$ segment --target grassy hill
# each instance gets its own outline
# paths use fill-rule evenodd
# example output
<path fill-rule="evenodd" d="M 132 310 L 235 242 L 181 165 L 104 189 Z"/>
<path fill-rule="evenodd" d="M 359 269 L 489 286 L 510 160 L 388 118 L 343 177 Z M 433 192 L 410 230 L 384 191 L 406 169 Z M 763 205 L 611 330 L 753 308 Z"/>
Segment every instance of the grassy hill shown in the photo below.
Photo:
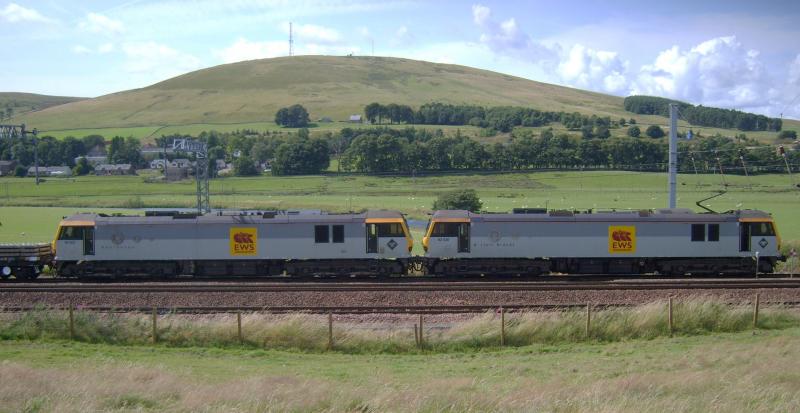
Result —
<path fill-rule="evenodd" d="M 26 116 L 25 121 L 43 130 L 113 127 L 156 126 L 201 123 L 237 123 L 272 121 L 278 108 L 296 103 L 304 104 L 314 119 L 326 116 L 338 120 L 346 119 L 350 114 L 362 112 L 365 105 L 371 102 L 400 103 L 414 106 L 433 101 L 490 105 L 516 105 L 555 110 L 574 111 L 619 117 L 632 117 L 622 109 L 622 98 L 537 82 L 503 74 L 456 65 L 439 64 L 398 58 L 370 57 L 297 56 L 248 61 L 218 66 L 185 74 L 144 88 L 116 93 L 49 109 Z M 635 116 L 644 120 L 647 116 Z"/>
<path fill-rule="evenodd" d="M 150 86 L 56 106 L 13 118 L 56 136 L 95 134 L 146 137 L 170 133 L 198 133 L 203 130 L 229 130 L 248 128 L 260 130 L 277 129 L 272 121 L 278 108 L 297 103 L 305 105 L 313 119 L 327 117 L 341 121 L 356 113 L 362 113 L 365 105 L 372 102 L 408 104 L 413 107 L 429 102 L 527 106 L 543 110 L 571 111 L 615 118 L 635 118 L 639 124 L 667 125 L 668 119 L 658 116 L 636 115 L 623 110 L 624 98 L 538 82 L 494 72 L 462 66 L 386 57 L 297 56 L 247 61 L 217 66 L 185 74 Z M 773 141 L 775 132 L 749 132 L 749 136 L 765 141 Z M 695 128 L 707 136 L 719 132 L 730 136 L 740 132 L 709 128 Z M 800 121 L 785 121 L 785 128 L 800 130 Z M 340 128 L 342 124 L 319 124 L 323 129 Z"/>
<path fill-rule="evenodd" d="M 11 121 L 15 121 L 23 119 L 25 114 L 33 111 L 37 111 L 64 104 L 87 99 L 80 97 L 71 97 L 43 95 L 30 93 L 8 92 L 0 92 L 0 110 L 5 111 L 6 107 L 11 107 L 13 110 L 13 117 Z"/>

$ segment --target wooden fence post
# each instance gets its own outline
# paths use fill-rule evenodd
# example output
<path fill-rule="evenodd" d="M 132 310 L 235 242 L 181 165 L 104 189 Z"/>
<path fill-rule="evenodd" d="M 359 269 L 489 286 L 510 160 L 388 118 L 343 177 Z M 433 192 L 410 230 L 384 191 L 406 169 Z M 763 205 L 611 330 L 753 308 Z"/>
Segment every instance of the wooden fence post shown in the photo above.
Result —
<path fill-rule="evenodd" d="M 418 326 L 415 322 L 414 327 L 414 334 L 415 346 L 420 347 L 419 340 Z"/>
<path fill-rule="evenodd" d="M 424 347 L 424 340 L 423 319 L 423 315 L 419 313 L 419 347 L 422 348 Z"/>
<path fill-rule="evenodd" d="M 586 337 L 588 338 L 590 337 L 591 319 L 591 305 L 589 302 L 586 307 Z"/>
<path fill-rule="evenodd" d="M 157 343 L 158 339 L 157 332 L 157 307 L 153 307 L 152 310 L 152 342 L 153 344 Z"/>
<path fill-rule="evenodd" d="M 754 307 L 753 318 L 753 330 L 757 329 L 758 318 L 760 302 L 760 295 L 758 292 L 755 297 Z"/>
<path fill-rule="evenodd" d="M 241 318 L 241 312 L 237 310 L 237 331 L 238 339 L 241 346 L 243 343 L 242 325 Z"/>
<path fill-rule="evenodd" d="M 334 345 L 333 338 L 333 321 L 332 312 L 329 312 L 328 317 L 328 350 L 332 350 Z"/>
<path fill-rule="evenodd" d="M 669 331 L 670 337 L 672 337 L 674 332 L 673 325 L 673 298 L 669 296 L 668 307 L 668 319 Z"/>
<path fill-rule="evenodd" d="M 505 312 L 503 307 L 501 305 L 500 309 L 501 327 L 500 342 L 500 346 L 505 346 Z"/>
<path fill-rule="evenodd" d="M 74 319 L 73 308 L 73 304 L 74 303 L 70 302 L 69 307 L 69 340 L 73 340 L 75 335 L 74 332 Z"/>

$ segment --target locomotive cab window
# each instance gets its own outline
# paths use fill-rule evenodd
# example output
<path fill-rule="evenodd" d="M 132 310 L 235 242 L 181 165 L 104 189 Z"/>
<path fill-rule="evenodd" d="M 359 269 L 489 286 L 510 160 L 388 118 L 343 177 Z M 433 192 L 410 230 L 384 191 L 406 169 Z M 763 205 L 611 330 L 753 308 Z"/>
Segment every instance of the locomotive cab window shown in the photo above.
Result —
<path fill-rule="evenodd" d="M 705 241 L 705 224 L 691 224 L 691 241 L 696 242 L 701 241 Z"/>
<path fill-rule="evenodd" d="M 78 226 L 65 226 L 61 228 L 58 239 L 61 240 L 83 240 L 84 231 L 84 227 Z"/>
<path fill-rule="evenodd" d="M 383 223 L 381 224 L 377 224 L 377 231 L 379 237 L 404 237 L 404 232 L 401 223 Z"/>
<path fill-rule="evenodd" d="M 329 227 L 326 225 L 315 225 L 315 243 L 329 243 Z"/>
<path fill-rule="evenodd" d="M 344 243 L 344 226 L 342 225 L 333 225 L 332 228 L 332 242 L 335 243 Z"/>
<path fill-rule="evenodd" d="M 459 223 L 436 222 L 434 225 L 431 236 L 435 237 L 459 237 Z"/>
<path fill-rule="evenodd" d="M 772 223 L 768 222 L 756 222 L 750 223 L 751 231 L 751 236 L 775 236 L 774 227 L 773 229 Z"/>

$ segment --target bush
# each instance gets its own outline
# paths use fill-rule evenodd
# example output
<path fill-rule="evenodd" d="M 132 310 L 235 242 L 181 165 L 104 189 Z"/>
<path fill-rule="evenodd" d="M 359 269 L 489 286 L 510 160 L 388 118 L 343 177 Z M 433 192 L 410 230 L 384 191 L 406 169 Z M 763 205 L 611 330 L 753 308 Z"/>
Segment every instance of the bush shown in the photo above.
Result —
<path fill-rule="evenodd" d="M 258 175 L 258 171 L 253 160 L 246 156 L 242 156 L 234 161 L 234 174 L 237 176 L 253 176 Z"/>
<path fill-rule="evenodd" d="M 639 127 L 637 126 L 630 126 L 627 131 L 627 135 L 631 137 L 638 137 L 641 135 L 641 131 Z"/>
<path fill-rule="evenodd" d="M 647 128 L 646 133 L 647 136 L 654 139 L 661 138 L 665 136 L 665 134 L 664 130 L 660 127 L 656 125 L 652 125 Z"/>
<path fill-rule="evenodd" d="M 27 168 L 24 167 L 18 164 L 14 170 L 14 175 L 17 177 L 25 177 L 27 174 Z"/>
<path fill-rule="evenodd" d="M 462 189 L 441 194 L 433 204 L 433 210 L 467 210 L 473 212 L 479 212 L 482 207 L 482 203 L 479 198 L 475 190 L 471 189 Z"/>
<path fill-rule="evenodd" d="M 778 139 L 787 139 L 796 140 L 797 138 L 797 132 L 793 130 L 783 130 L 785 131 L 781 131 L 778 135 Z"/>

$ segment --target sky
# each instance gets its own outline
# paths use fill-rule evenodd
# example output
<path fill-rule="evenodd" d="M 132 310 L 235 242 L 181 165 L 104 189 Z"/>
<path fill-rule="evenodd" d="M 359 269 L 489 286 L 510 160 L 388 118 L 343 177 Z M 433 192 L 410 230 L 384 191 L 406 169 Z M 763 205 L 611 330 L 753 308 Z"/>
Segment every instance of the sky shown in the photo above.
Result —
<path fill-rule="evenodd" d="M 644 94 L 674 98 L 693 103 L 800 119 L 800 1 L 719 1 L 563 0 L 500 1 L 330 0 L 144 0 L 110 1 L 0 0 L 0 53 L 4 56 L 0 79 L 0 90 L 89 97 L 142 87 L 194 70 L 226 63 L 289 55 L 289 23 L 294 37 L 294 54 L 357 55 L 391 56 L 476 67 L 545 82 L 621 96 Z"/>

